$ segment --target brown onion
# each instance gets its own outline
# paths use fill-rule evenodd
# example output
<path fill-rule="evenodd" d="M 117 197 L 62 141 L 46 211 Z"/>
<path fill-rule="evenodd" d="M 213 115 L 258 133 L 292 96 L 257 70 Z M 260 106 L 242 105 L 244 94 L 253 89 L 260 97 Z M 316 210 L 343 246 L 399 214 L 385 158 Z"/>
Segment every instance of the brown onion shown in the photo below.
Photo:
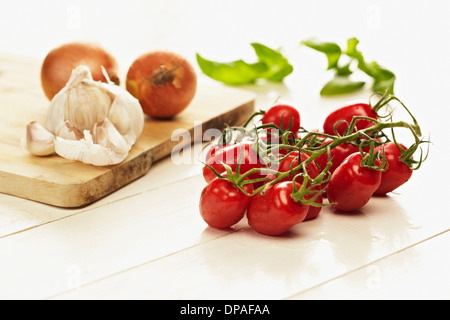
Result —
<path fill-rule="evenodd" d="M 104 67 L 111 81 L 119 85 L 118 69 L 118 65 L 113 56 L 100 46 L 95 44 L 74 42 L 63 45 L 50 51 L 44 60 L 41 71 L 41 84 L 46 96 L 50 100 L 65 86 L 69 79 L 73 70 L 80 65 L 84 65 L 90 68 L 94 80 L 106 82 L 105 78 L 102 71 L 102 66 Z"/>
<path fill-rule="evenodd" d="M 138 99 L 145 114 L 157 118 L 169 118 L 178 114 L 188 107 L 196 92 L 197 86 L 197 77 L 193 66 L 183 57 L 176 53 L 164 51 L 155 51 L 143 55 L 139 57 L 133 62 L 128 71 L 126 79 L 126 88 L 132 95 Z"/>

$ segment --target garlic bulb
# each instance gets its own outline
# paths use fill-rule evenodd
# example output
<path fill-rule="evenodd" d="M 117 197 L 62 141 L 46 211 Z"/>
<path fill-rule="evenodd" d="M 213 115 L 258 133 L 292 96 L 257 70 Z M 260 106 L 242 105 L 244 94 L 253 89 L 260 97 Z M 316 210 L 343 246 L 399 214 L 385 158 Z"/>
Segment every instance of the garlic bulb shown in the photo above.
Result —
<path fill-rule="evenodd" d="M 122 88 L 108 81 L 108 83 L 93 81 L 90 69 L 82 65 L 73 70 L 71 77 L 66 85 L 51 101 L 47 114 L 47 131 L 54 136 L 53 142 L 54 152 L 67 159 L 80 161 L 84 163 L 100 166 L 112 165 L 122 162 L 128 155 L 129 151 L 143 131 L 144 121 L 144 115 L 138 100 Z M 31 148 L 26 147 L 32 154 L 40 155 Z"/>

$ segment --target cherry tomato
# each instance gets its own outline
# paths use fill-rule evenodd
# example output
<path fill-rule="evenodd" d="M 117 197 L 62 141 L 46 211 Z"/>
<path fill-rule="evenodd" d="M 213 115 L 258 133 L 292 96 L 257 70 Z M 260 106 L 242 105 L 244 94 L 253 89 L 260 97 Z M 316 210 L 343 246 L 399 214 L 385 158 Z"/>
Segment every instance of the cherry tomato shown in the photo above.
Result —
<path fill-rule="evenodd" d="M 287 130 L 290 123 L 292 120 L 292 127 L 288 130 L 296 134 L 300 128 L 301 121 L 300 114 L 297 109 L 289 105 L 280 104 L 272 107 L 267 110 L 264 114 L 261 120 L 262 124 L 268 124 L 273 123 L 278 127 L 283 130 Z"/>
<path fill-rule="evenodd" d="M 344 121 L 337 124 L 336 129 L 337 133 L 342 136 L 352 120 L 354 116 L 363 116 L 375 119 L 378 119 L 378 115 L 376 113 L 369 104 L 363 103 L 354 104 L 340 108 L 329 114 L 325 120 L 323 125 L 324 133 L 332 135 L 336 135 L 334 128 L 335 124 L 340 121 Z M 364 119 L 359 119 L 356 123 L 357 130 L 360 130 L 368 128 L 376 124 L 372 121 Z"/>
<path fill-rule="evenodd" d="M 237 188 L 237 187 L 227 180 L 216 177 L 202 190 L 199 206 L 201 216 L 206 223 L 214 228 L 223 229 L 228 228 L 239 222 L 245 215 L 246 211 L 253 197 L 247 195 Z M 251 184 L 247 184 L 243 187 L 246 192 L 250 194 L 253 192 L 253 188 Z"/>
<path fill-rule="evenodd" d="M 318 217 L 321 211 L 322 207 L 320 206 L 316 206 L 310 205 L 308 210 L 307 215 L 304 220 L 305 221 L 307 221 L 315 219 Z M 314 202 L 319 204 L 323 204 L 323 196 L 321 193 L 316 199 Z"/>
<path fill-rule="evenodd" d="M 223 145 L 221 144 L 215 144 L 210 147 L 209 148 L 205 156 L 206 163 L 211 157 L 213 157 L 214 156 L 216 152 L 230 145 L 230 144 Z"/>
<path fill-rule="evenodd" d="M 207 160 L 203 170 L 203 176 L 206 182 L 210 182 L 216 177 L 215 173 L 206 165 L 208 165 L 215 169 L 219 174 L 223 173 L 225 169 L 222 162 L 230 166 L 234 172 L 237 168 L 238 163 L 240 163 L 240 175 L 254 168 L 259 168 L 263 166 L 256 152 L 252 148 L 254 142 L 248 141 L 240 142 L 215 151 L 214 155 Z M 257 173 L 249 176 L 250 178 L 255 179 L 262 176 L 261 174 Z"/>
<path fill-rule="evenodd" d="M 342 162 L 346 158 L 351 154 L 359 151 L 359 147 L 356 146 L 350 143 L 342 143 L 331 149 L 330 153 L 332 165 L 329 170 L 330 173 L 334 172 L 336 169 Z M 328 162 L 328 153 L 324 153 L 315 159 L 315 160 L 321 171 L 325 168 Z M 331 143 L 333 139 L 327 139 L 320 145 L 325 145 Z"/>
<path fill-rule="evenodd" d="M 300 152 L 300 157 L 298 151 L 293 151 L 288 154 L 289 155 L 283 156 L 278 166 L 278 172 L 287 172 L 296 167 L 301 163 L 305 161 L 309 158 L 309 155 L 303 152 Z M 306 169 L 307 173 L 312 179 L 316 178 L 319 174 L 316 164 L 312 161 L 306 165 Z M 294 176 L 300 172 L 300 170 L 293 173 L 283 180 L 292 180 Z M 301 180 L 297 180 L 300 182 L 301 184 Z M 299 163 L 299 158 L 301 159 Z"/>
<path fill-rule="evenodd" d="M 287 172 L 299 165 L 299 151 L 292 151 L 288 156 L 283 158 L 280 162 L 278 169 L 279 172 Z M 316 178 L 319 174 L 318 169 L 314 161 L 306 164 L 306 169 L 307 173 L 311 179 Z M 317 217 L 321 211 L 321 207 L 317 206 L 309 206 L 308 214 L 305 220 L 311 220 Z M 300 152 L 300 161 L 302 162 L 306 161 L 309 157 L 309 155 L 303 152 Z M 281 181 L 292 181 L 295 175 L 300 172 L 301 171 L 295 172 L 290 175 Z M 321 194 L 314 202 L 321 204 L 323 203 L 323 198 Z M 304 181 L 301 179 L 295 180 L 300 184 Z M 322 186 L 318 186 L 314 189 L 319 190 Z"/>
<path fill-rule="evenodd" d="M 254 196 L 248 208 L 247 213 L 248 222 L 251 227 L 259 233 L 273 236 L 287 232 L 291 227 L 305 220 L 309 206 L 293 200 L 291 196 L 293 189 L 293 181 L 284 181 L 271 186 L 264 193 L 260 192 Z M 297 182 L 297 188 L 301 188 Z"/>
<path fill-rule="evenodd" d="M 336 170 L 332 174 L 328 185 L 327 194 L 330 203 L 334 203 L 333 206 L 337 209 L 343 211 L 352 211 L 357 210 L 364 206 L 370 199 L 381 183 L 381 171 L 379 171 L 363 167 L 361 165 L 362 156 L 360 152 L 356 152 L 347 157 Z"/>
<path fill-rule="evenodd" d="M 398 146 L 393 142 L 388 143 L 384 144 L 384 152 L 389 166 L 386 171 L 382 172 L 381 183 L 377 190 L 375 191 L 375 195 L 384 195 L 396 189 L 408 181 L 412 175 L 413 170 L 406 164 L 398 159 L 402 154 Z M 375 151 L 379 151 L 383 152 L 383 146 L 375 147 Z M 407 150 L 406 146 L 399 144 L 403 149 L 403 150 Z"/>

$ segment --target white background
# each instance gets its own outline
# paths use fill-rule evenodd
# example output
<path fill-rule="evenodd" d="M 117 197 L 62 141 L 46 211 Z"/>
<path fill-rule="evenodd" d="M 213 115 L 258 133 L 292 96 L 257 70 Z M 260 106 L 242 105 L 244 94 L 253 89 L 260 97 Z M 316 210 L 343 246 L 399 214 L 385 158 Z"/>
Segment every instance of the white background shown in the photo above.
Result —
<path fill-rule="evenodd" d="M 212 60 L 227 61 L 243 58 L 250 62 L 255 58 L 249 43 L 258 41 L 274 48 L 281 47 L 296 69 L 285 81 L 286 86 L 258 87 L 250 88 L 263 95 L 276 90 L 264 104 L 270 104 L 274 96 L 297 101 L 299 108 L 305 112 L 322 112 L 318 105 L 326 103 L 323 99 L 318 99 L 318 92 L 322 84 L 332 76 L 325 71 L 325 57 L 307 48 L 299 46 L 300 41 L 312 37 L 339 43 L 344 47 L 348 38 L 357 37 L 360 41 L 359 47 L 369 61 L 374 60 L 397 74 L 396 95 L 416 112 L 418 119 L 422 112 L 429 113 L 431 109 L 436 115 L 432 121 L 444 121 L 448 109 L 445 105 L 445 94 L 449 87 L 448 73 L 450 69 L 449 18 L 450 4 L 446 1 L 276 1 L 181 1 L 168 0 L 164 1 L 28 1 L 2 1 L 0 20 L 1 52 L 35 56 L 42 60 L 48 51 L 63 43 L 73 41 L 88 41 L 100 43 L 114 55 L 118 61 L 123 75 L 135 57 L 145 52 L 158 49 L 166 49 L 184 54 L 196 67 L 195 54 L 199 53 Z M 366 99 L 367 91 L 361 95 L 354 95 L 343 99 Z"/>

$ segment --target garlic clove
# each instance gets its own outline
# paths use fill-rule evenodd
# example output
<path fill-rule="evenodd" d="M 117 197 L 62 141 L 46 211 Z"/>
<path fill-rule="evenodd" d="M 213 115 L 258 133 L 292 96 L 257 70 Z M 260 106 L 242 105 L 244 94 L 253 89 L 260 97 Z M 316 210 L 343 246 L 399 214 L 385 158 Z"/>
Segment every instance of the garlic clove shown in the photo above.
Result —
<path fill-rule="evenodd" d="M 69 140 L 79 140 L 83 138 L 83 134 L 77 129 L 68 121 L 66 120 L 63 125 L 56 133 L 56 135 L 64 139 Z"/>
<path fill-rule="evenodd" d="M 108 117 L 122 135 L 127 140 L 129 144 L 133 145 L 138 137 L 142 134 L 145 120 L 144 114 L 141 106 L 138 100 L 127 91 L 116 85 L 110 85 L 103 83 L 97 83 L 110 92 L 115 97 L 109 110 Z"/>
<path fill-rule="evenodd" d="M 64 116 L 64 106 L 67 99 L 66 90 L 62 90 L 57 94 L 56 94 L 50 103 L 47 113 L 46 126 L 48 130 L 55 134 L 56 134 L 59 129 L 63 126 L 65 121 Z"/>
<path fill-rule="evenodd" d="M 46 125 L 47 129 L 56 134 L 57 130 L 63 126 L 65 121 L 68 120 L 66 117 L 67 112 L 66 107 L 66 103 L 68 99 L 68 94 L 67 94 L 69 90 L 76 87 L 83 82 L 85 83 L 90 82 L 95 82 L 92 77 L 90 70 L 87 66 L 79 66 L 72 71 L 71 76 L 65 87 L 58 92 L 51 101 L 47 113 L 47 118 Z"/>
<path fill-rule="evenodd" d="M 93 126 L 99 121 L 105 119 L 109 111 L 112 101 L 110 95 L 104 90 L 87 82 L 81 82 L 76 86 L 68 89 L 66 93 L 67 94 L 67 98 L 65 102 L 64 114 L 64 118 L 72 123 L 79 131 L 88 130 L 92 130 Z"/>
<path fill-rule="evenodd" d="M 55 152 L 54 141 L 55 137 L 51 132 L 41 125 L 35 121 L 33 121 L 26 126 L 26 137 L 22 141 L 22 146 L 28 151 L 32 154 L 38 156 L 47 156 L 52 154 Z"/>
<path fill-rule="evenodd" d="M 128 156 L 128 152 L 122 153 L 116 153 L 111 149 L 94 143 L 92 136 L 88 130 L 85 130 L 83 139 L 77 141 L 73 140 L 67 140 L 60 137 L 56 137 L 55 142 L 55 150 L 57 154 L 66 159 L 79 161 L 96 166 L 103 166 L 114 165 L 120 163 Z"/>
<path fill-rule="evenodd" d="M 110 120 L 120 133 L 122 135 L 126 134 L 132 130 L 132 126 L 129 111 L 128 111 L 125 103 L 121 100 L 118 95 L 114 100 L 111 106 L 108 116 Z"/>
<path fill-rule="evenodd" d="M 133 96 L 128 97 L 125 95 L 117 95 L 113 102 L 109 112 L 108 117 L 120 133 L 130 145 L 134 145 L 138 137 L 142 134 L 144 126 L 144 115 L 141 107 L 137 99 L 135 101 Z M 131 97 L 134 99 L 129 99 Z"/>
<path fill-rule="evenodd" d="M 94 127 L 94 143 L 98 144 L 103 147 L 110 149 L 115 153 L 119 154 L 123 154 L 129 151 L 131 146 L 127 142 L 117 130 L 115 126 L 111 122 L 107 117 L 106 119 L 97 123 Z"/>

